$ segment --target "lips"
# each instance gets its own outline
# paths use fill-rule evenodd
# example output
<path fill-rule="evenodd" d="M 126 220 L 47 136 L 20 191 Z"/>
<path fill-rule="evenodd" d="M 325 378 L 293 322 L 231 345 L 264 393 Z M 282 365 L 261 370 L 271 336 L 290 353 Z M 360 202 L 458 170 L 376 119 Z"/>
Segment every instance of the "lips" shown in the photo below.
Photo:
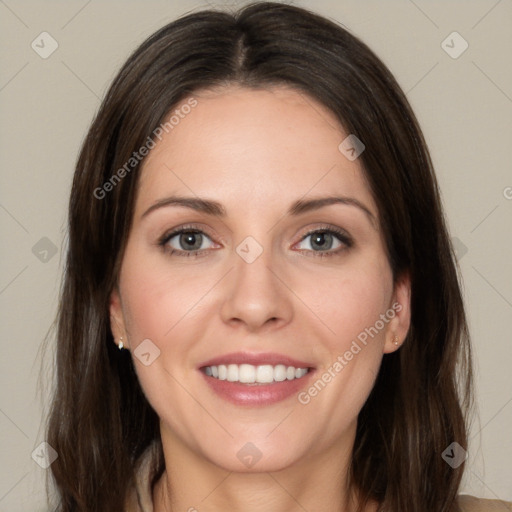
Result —
<path fill-rule="evenodd" d="M 293 358 L 282 354 L 270 353 L 255 354 L 238 352 L 224 355 L 203 362 L 198 367 L 210 390 L 222 399 L 239 406 L 266 406 L 284 400 L 299 393 L 309 383 L 314 371 L 314 367 L 311 363 Z M 244 377 L 249 366 L 255 367 L 256 373 L 256 380 L 242 378 L 242 373 L 238 374 L 238 370 L 242 369 Z M 265 373 L 274 370 L 273 379 L 270 375 L 258 378 L 258 371 Z M 292 376 L 292 367 L 296 373 Z"/>

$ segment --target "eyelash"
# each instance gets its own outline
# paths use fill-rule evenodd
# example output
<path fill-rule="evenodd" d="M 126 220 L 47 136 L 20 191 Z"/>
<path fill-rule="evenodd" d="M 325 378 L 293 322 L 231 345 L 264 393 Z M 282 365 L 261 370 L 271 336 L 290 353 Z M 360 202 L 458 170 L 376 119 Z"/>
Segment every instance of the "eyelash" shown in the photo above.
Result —
<path fill-rule="evenodd" d="M 344 230 L 331 226 L 320 226 L 306 233 L 297 243 L 304 241 L 307 237 L 317 233 L 333 234 L 344 246 L 332 251 L 313 251 L 305 249 L 298 250 L 301 252 L 311 253 L 310 255 L 314 257 L 330 257 L 338 255 L 339 253 L 352 247 L 353 245 L 353 240 Z M 198 250 L 194 251 L 182 251 L 167 247 L 168 242 L 175 236 L 184 233 L 202 234 L 211 238 L 206 232 L 193 225 L 186 225 L 165 234 L 159 239 L 158 244 L 164 251 L 170 255 L 177 255 L 181 257 L 193 257 L 195 258 L 205 256 L 209 249 Z"/>
<path fill-rule="evenodd" d="M 202 234 L 209 237 L 208 233 L 205 233 L 204 231 L 193 225 L 186 225 L 181 227 L 163 235 L 159 240 L 158 245 L 161 246 L 164 251 L 170 255 L 177 255 L 181 257 L 192 257 L 196 258 L 198 257 L 205 256 L 208 250 L 186 251 L 182 251 L 167 247 L 168 242 L 175 236 L 184 233 Z"/>
<path fill-rule="evenodd" d="M 321 257 L 321 258 L 337 256 L 342 252 L 353 247 L 353 241 L 346 231 L 340 229 L 333 226 L 327 226 L 327 225 L 312 229 L 302 236 L 299 242 L 301 242 L 311 235 L 318 233 L 333 234 L 343 246 L 336 249 L 337 250 L 319 251 L 313 251 L 305 249 L 298 250 L 301 252 L 305 252 L 314 257 Z"/>

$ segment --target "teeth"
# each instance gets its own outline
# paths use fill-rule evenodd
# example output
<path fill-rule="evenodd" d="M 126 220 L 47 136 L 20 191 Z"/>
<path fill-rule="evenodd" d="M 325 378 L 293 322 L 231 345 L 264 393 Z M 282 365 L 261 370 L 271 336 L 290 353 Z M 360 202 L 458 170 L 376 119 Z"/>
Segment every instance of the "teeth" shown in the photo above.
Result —
<path fill-rule="evenodd" d="M 230 382 L 235 382 L 239 380 L 239 370 L 238 365 L 233 364 L 229 364 L 227 368 L 227 380 Z"/>
<path fill-rule="evenodd" d="M 274 370 L 273 366 L 269 365 L 261 365 L 256 368 L 256 378 L 255 382 L 262 383 L 270 383 L 274 381 Z"/>
<path fill-rule="evenodd" d="M 250 384 L 256 383 L 262 384 L 302 378 L 309 370 L 306 368 L 297 368 L 280 364 L 276 365 L 262 365 L 256 366 L 248 364 L 230 364 L 228 365 L 209 366 L 204 368 L 206 375 L 222 380 L 226 380 L 230 382 L 238 382 Z"/>
<path fill-rule="evenodd" d="M 256 376 L 257 372 L 256 368 L 252 365 L 247 364 L 243 364 L 239 366 L 239 381 L 243 383 L 252 383 L 256 382 Z"/>

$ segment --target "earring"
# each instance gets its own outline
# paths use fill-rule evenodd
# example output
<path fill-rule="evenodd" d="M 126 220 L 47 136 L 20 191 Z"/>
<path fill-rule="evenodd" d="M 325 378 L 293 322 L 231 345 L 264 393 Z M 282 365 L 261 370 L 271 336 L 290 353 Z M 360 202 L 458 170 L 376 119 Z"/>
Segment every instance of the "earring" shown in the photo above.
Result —
<path fill-rule="evenodd" d="M 120 337 L 120 339 L 118 345 L 119 350 L 123 350 L 124 345 L 123 342 L 123 337 Z"/>
<path fill-rule="evenodd" d="M 395 334 L 394 339 L 393 341 L 396 346 L 400 345 L 399 344 L 399 340 L 398 335 L 397 337 Z"/>

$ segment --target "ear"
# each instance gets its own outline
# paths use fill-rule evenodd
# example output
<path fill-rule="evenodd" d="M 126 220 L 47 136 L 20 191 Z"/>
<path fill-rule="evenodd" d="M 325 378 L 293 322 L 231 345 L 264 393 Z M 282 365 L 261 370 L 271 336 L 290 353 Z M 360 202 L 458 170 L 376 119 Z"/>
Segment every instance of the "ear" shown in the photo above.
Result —
<path fill-rule="evenodd" d="M 125 325 L 124 316 L 121 301 L 119 290 L 118 290 L 117 285 L 112 292 L 110 298 L 109 308 L 111 329 L 115 344 L 118 346 L 122 336 L 123 344 L 125 348 L 129 348 Z"/>
<path fill-rule="evenodd" d="M 398 350 L 403 343 L 407 335 L 410 326 L 411 316 L 411 306 L 410 301 L 411 291 L 410 276 L 407 271 L 396 281 L 392 300 L 388 311 L 386 315 L 392 316 L 386 331 L 386 338 L 383 353 L 390 353 Z"/>

